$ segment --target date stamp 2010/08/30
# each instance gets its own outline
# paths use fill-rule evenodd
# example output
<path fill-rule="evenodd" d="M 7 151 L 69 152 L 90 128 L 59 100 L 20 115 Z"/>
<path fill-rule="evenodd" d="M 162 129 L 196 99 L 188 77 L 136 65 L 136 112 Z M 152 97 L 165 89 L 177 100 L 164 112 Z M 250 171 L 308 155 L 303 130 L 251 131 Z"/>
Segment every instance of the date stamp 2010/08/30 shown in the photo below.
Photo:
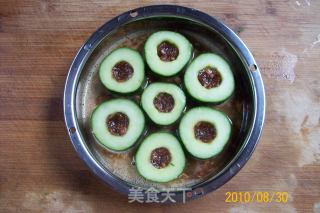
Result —
<path fill-rule="evenodd" d="M 225 202 L 228 203 L 254 203 L 252 202 L 261 203 L 270 203 L 274 202 L 279 203 L 287 203 L 289 198 L 289 196 L 288 192 L 283 192 L 277 191 L 273 192 L 259 191 L 236 191 L 234 192 L 226 192 L 225 195 Z"/>

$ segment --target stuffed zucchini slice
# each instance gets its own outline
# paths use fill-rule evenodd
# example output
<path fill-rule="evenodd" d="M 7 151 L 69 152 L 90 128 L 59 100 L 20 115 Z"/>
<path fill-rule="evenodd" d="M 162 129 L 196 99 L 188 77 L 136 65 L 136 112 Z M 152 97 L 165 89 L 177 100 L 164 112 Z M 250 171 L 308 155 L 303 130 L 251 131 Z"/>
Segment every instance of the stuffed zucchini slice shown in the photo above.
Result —
<path fill-rule="evenodd" d="M 114 99 L 105 102 L 101 104 L 96 108 L 92 114 L 91 121 L 92 132 L 95 137 L 99 143 L 108 149 L 114 151 L 123 151 L 128 149 L 134 145 L 143 132 L 145 127 L 145 120 L 144 115 L 140 108 L 132 101 L 124 99 Z"/>
<path fill-rule="evenodd" d="M 230 67 L 228 63 L 221 57 L 215 54 L 211 53 L 204 53 L 195 58 L 189 66 L 186 71 L 184 78 L 184 83 L 187 90 L 190 95 L 195 99 L 202 102 L 220 103 L 224 101 L 230 97 L 234 91 L 235 85 L 234 77 Z"/>
<path fill-rule="evenodd" d="M 110 53 L 103 61 L 100 66 L 99 72 L 99 76 L 101 81 L 106 88 L 112 91 L 120 93 L 130 93 L 135 91 L 139 89 L 144 81 L 145 76 L 144 63 L 143 59 L 139 53 L 139 52 L 129 48 L 119 48 Z"/>
<path fill-rule="evenodd" d="M 183 92 L 179 87 L 174 84 L 168 83 L 153 83 L 147 87 L 142 94 L 141 103 L 144 110 L 151 120 L 157 124 L 162 125 L 168 125 L 173 123 L 179 118 L 183 111 L 185 107 L 186 102 L 186 98 Z"/>
<path fill-rule="evenodd" d="M 202 159 L 206 159 L 211 158 L 217 155 L 222 151 L 229 140 L 231 133 L 231 123 L 228 117 L 223 113 L 208 107 L 197 107 L 190 110 L 185 114 L 181 120 L 179 127 L 179 134 L 184 145 L 187 151 L 192 155 L 197 158 Z"/>
<path fill-rule="evenodd" d="M 190 59 L 192 55 L 192 44 L 182 35 L 178 33 L 169 31 L 159 31 L 149 36 L 144 46 L 145 56 L 147 63 L 153 72 L 162 76 L 172 76 L 178 73 L 187 63 Z"/>
<path fill-rule="evenodd" d="M 168 182 L 177 178 L 178 178 L 185 168 L 186 162 L 185 156 L 182 148 L 178 140 L 172 135 L 168 133 L 164 133 L 154 133 L 148 136 L 141 144 L 135 156 L 135 161 L 138 173 L 145 178 L 152 181 L 157 182 Z"/>

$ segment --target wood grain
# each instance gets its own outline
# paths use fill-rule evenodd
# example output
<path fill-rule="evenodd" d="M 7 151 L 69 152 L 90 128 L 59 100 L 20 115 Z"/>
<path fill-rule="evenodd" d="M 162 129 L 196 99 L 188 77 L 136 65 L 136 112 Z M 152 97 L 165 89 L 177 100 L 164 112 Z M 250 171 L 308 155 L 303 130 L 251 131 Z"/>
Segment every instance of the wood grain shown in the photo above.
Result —
<path fill-rule="evenodd" d="M 320 212 L 320 69 L 320 1 L 312 0 L 291 0 L 277 1 L 255 0 L 241 1 L 237 0 L 223 1 L 113 1 L 40 0 L 10 1 L 0 0 L 0 170 L 0 212 L 96 212 L 100 211 L 115 212 L 173 212 L 177 211 L 194 212 Z M 93 31 L 107 20 L 120 13 L 136 7 L 162 3 L 178 4 L 199 9 L 222 20 L 238 33 L 253 53 L 260 67 L 265 83 L 267 98 L 267 110 L 265 128 L 260 142 L 251 159 L 238 175 L 217 191 L 190 203 L 166 206 L 154 205 L 129 204 L 127 198 L 115 192 L 92 175 L 76 155 L 66 133 L 63 119 L 62 104 L 63 87 L 68 68 L 78 48 Z M 224 201 L 226 191 L 288 191 L 290 196 L 288 204 L 270 203 L 231 204 Z"/>

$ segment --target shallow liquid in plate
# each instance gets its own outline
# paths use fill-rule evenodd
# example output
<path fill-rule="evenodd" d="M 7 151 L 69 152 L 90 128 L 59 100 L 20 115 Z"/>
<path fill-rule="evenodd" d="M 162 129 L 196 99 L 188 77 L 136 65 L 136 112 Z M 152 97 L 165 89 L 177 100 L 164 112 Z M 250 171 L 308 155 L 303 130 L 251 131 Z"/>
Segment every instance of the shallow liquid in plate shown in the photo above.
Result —
<path fill-rule="evenodd" d="M 151 186 L 158 188 L 168 188 L 191 187 L 219 173 L 231 160 L 235 155 L 241 145 L 239 139 L 245 113 L 244 95 L 240 80 L 237 78 L 237 74 L 243 67 L 239 64 L 239 60 L 228 46 L 213 32 L 209 33 L 202 29 L 195 29 L 191 26 L 187 26 L 183 25 L 179 27 L 170 24 L 170 21 L 163 21 L 163 25 L 159 20 L 156 26 L 151 23 L 130 23 L 134 26 L 127 26 L 120 28 L 112 33 L 103 41 L 99 45 L 93 52 L 83 69 L 77 90 L 77 112 L 79 125 L 81 129 L 83 137 L 92 153 L 95 157 L 106 169 L 119 178 L 133 185 L 147 188 Z M 114 153 L 107 150 L 100 145 L 91 134 L 90 117 L 93 110 L 97 105 L 107 100 L 118 97 L 107 90 L 100 81 L 98 76 L 98 72 L 101 61 L 113 50 L 120 47 L 130 47 L 136 49 L 143 55 L 143 46 L 148 36 L 152 33 L 164 29 L 176 31 L 186 36 L 193 45 L 193 58 L 204 52 L 213 52 L 218 54 L 225 58 L 229 63 L 235 75 L 236 87 L 234 95 L 224 103 L 219 105 L 208 105 L 226 113 L 232 122 L 233 132 L 230 140 L 222 153 L 213 159 L 205 160 L 199 160 L 195 159 L 186 153 L 187 161 L 186 167 L 182 175 L 177 179 L 168 183 L 155 183 L 146 180 L 137 174 L 134 162 L 134 156 L 140 142 L 152 132 L 161 131 L 166 131 L 170 132 L 178 137 L 177 130 L 179 122 L 167 127 L 163 127 L 153 124 L 146 116 L 146 130 L 144 136 L 140 139 L 135 147 L 126 152 L 120 153 Z M 183 76 L 185 69 L 182 70 L 178 76 L 167 78 L 162 78 L 154 76 L 146 64 L 146 81 L 139 92 L 125 97 L 133 100 L 140 105 L 140 97 L 143 88 L 152 82 L 160 81 L 174 83 L 182 88 Z M 199 105 L 198 103 L 192 101 L 184 89 L 187 100 L 186 110 Z"/>

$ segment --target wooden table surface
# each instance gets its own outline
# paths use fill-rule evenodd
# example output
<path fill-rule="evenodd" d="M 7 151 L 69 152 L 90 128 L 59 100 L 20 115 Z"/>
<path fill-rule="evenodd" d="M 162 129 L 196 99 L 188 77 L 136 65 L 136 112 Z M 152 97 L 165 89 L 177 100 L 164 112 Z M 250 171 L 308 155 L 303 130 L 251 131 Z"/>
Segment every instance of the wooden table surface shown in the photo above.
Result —
<path fill-rule="evenodd" d="M 176 211 L 193 212 L 320 212 L 320 37 L 320 0 L 285 0 L 281 1 L 249 0 L 211 1 L 207 0 L 193 1 L 182 0 L 178 1 L 118 1 L 34 0 L 8 1 L 0 0 L 0 190 L 0 212 L 127 212 L 172 212 Z M 136 203 L 129 204 L 127 198 L 114 191 L 92 175 L 76 154 L 66 133 L 63 117 L 62 98 L 65 80 L 69 66 L 78 49 L 85 40 L 95 29 L 114 16 L 130 9 L 145 5 L 165 3 L 166 2 L 196 8 L 220 19 L 237 32 L 253 53 L 261 70 L 266 88 L 267 104 L 265 127 L 260 143 L 249 162 L 233 179 L 218 190 L 190 203 L 165 206 L 159 205 L 143 205 Z M 285 191 L 289 193 L 289 200 L 286 204 L 278 203 L 225 203 L 225 193 L 229 191 Z"/>

